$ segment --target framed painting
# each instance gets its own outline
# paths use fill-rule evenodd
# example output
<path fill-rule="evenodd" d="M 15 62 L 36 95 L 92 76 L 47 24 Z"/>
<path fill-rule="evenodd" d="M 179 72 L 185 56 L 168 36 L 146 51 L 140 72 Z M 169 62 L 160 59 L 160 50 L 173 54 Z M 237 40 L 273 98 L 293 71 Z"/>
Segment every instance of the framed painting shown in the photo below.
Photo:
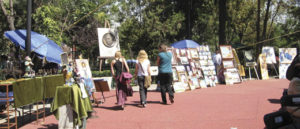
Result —
<path fill-rule="evenodd" d="M 269 64 L 276 64 L 276 59 L 274 49 L 274 47 L 263 47 L 262 49 L 262 53 L 266 54 L 266 63 Z"/>
<path fill-rule="evenodd" d="M 179 80 L 178 73 L 175 67 L 172 67 L 173 80 L 174 82 L 178 82 Z"/>
<path fill-rule="evenodd" d="M 244 52 L 243 50 L 244 58 L 245 63 L 250 62 L 255 62 L 255 60 L 253 56 L 254 55 L 252 50 L 245 50 Z"/>
<path fill-rule="evenodd" d="M 183 57 L 187 57 L 187 54 L 186 49 L 180 49 L 180 56 Z"/>
<path fill-rule="evenodd" d="M 152 76 L 157 76 L 158 74 L 158 66 L 152 66 L 150 67 L 151 75 Z"/>
<path fill-rule="evenodd" d="M 185 67 L 182 65 L 178 66 L 176 66 L 177 73 L 178 72 L 185 72 Z"/>
<path fill-rule="evenodd" d="M 187 72 L 179 72 L 178 74 L 180 82 L 188 83 L 188 77 L 186 73 Z"/>
<path fill-rule="evenodd" d="M 220 51 L 223 59 L 233 59 L 234 57 L 233 58 L 232 47 L 229 45 L 220 45 Z"/>
<path fill-rule="evenodd" d="M 187 57 L 180 57 L 180 60 L 181 64 L 189 64 L 189 61 Z"/>
<path fill-rule="evenodd" d="M 191 58 L 195 59 L 199 59 L 198 50 L 195 48 L 190 48 L 190 52 Z"/>
<path fill-rule="evenodd" d="M 177 57 L 176 50 L 173 49 L 175 48 L 167 48 L 167 52 L 173 53 L 172 54 L 172 61 L 171 59 L 172 65 L 177 65 Z"/>
<path fill-rule="evenodd" d="M 282 63 L 289 63 L 289 65 L 297 54 L 297 48 L 279 48 L 279 62 Z"/>
<path fill-rule="evenodd" d="M 234 66 L 233 60 L 223 60 L 222 62 L 225 69 L 228 68 L 233 68 Z"/>

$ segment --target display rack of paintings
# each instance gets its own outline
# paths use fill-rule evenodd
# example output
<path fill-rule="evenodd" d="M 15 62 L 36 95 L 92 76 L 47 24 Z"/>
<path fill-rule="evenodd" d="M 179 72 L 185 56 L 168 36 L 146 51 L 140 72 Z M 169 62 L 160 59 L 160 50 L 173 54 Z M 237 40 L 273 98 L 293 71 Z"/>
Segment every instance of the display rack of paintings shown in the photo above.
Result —
<path fill-rule="evenodd" d="M 281 79 L 285 79 L 286 77 L 286 73 L 287 69 L 290 65 L 294 58 L 297 54 L 297 49 L 295 48 L 279 48 L 279 78 Z"/>
<path fill-rule="evenodd" d="M 240 75 L 240 73 L 238 69 L 237 60 L 238 62 L 240 61 L 235 59 L 232 47 L 229 45 L 220 45 L 220 50 L 222 58 L 222 62 L 224 69 L 225 83 L 228 84 L 240 83 L 242 81 Z"/>
<path fill-rule="evenodd" d="M 216 83 L 218 83 L 216 73 L 215 66 L 213 62 L 210 50 L 208 45 L 201 45 L 196 49 L 198 49 L 199 61 L 201 71 L 202 69 L 204 81 L 200 80 L 200 86 L 203 87 L 207 87 L 203 85 L 205 81 L 205 85 L 213 86 L 216 86 Z"/>

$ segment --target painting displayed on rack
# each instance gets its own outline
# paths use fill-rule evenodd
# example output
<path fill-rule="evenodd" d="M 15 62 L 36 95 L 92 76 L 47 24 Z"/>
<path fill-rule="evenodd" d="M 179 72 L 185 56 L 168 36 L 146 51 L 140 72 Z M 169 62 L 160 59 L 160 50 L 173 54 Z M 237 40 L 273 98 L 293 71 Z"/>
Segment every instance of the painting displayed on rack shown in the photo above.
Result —
<path fill-rule="evenodd" d="M 191 48 L 190 51 L 191 58 L 195 59 L 199 59 L 199 57 L 198 52 L 196 48 Z"/>
<path fill-rule="evenodd" d="M 245 63 L 250 62 L 255 62 L 255 60 L 253 56 L 253 51 L 251 50 L 245 50 L 244 52 L 243 50 L 244 58 Z"/>
<path fill-rule="evenodd" d="M 262 49 L 262 53 L 266 54 L 266 63 L 269 64 L 276 64 L 276 59 L 274 49 L 273 47 L 263 47 Z"/>
<path fill-rule="evenodd" d="M 180 57 L 180 60 L 181 64 L 189 64 L 188 58 L 186 57 Z"/>
<path fill-rule="evenodd" d="M 233 59 L 234 57 L 233 58 L 232 47 L 229 45 L 220 45 L 220 51 L 223 59 Z"/>
<path fill-rule="evenodd" d="M 151 75 L 152 76 L 157 76 L 158 74 L 158 66 L 152 66 L 150 67 Z"/>
<path fill-rule="evenodd" d="M 262 80 L 270 79 L 269 78 L 267 66 L 266 59 L 266 54 L 262 53 L 264 54 L 260 54 L 259 57 L 260 68 L 261 72 Z"/>
<path fill-rule="evenodd" d="M 172 65 L 177 65 L 177 61 L 176 50 L 175 48 L 167 48 L 167 52 L 173 53 L 172 54 L 172 61 L 171 59 Z"/>
<path fill-rule="evenodd" d="M 235 68 L 229 68 L 231 69 L 226 69 L 226 71 L 224 73 L 225 79 L 225 83 L 228 84 L 240 83 L 241 81 L 239 73 L 237 69 Z"/>
<path fill-rule="evenodd" d="M 295 48 L 279 48 L 279 62 L 282 63 L 291 63 L 294 58 L 297 54 L 297 49 Z"/>
<path fill-rule="evenodd" d="M 233 60 L 223 60 L 222 63 L 223 61 L 223 65 L 225 69 L 228 68 L 233 68 L 234 67 Z"/>
<path fill-rule="evenodd" d="M 174 83 L 175 82 L 179 81 L 178 73 L 175 67 L 172 67 L 173 79 Z"/>
<path fill-rule="evenodd" d="M 282 79 L 286 79 L 286 74 L 287 70 L 290 65 L 291 64 L 286 63 L 288 64 L 280 63 L 279 66 L 279 78 Z"/>

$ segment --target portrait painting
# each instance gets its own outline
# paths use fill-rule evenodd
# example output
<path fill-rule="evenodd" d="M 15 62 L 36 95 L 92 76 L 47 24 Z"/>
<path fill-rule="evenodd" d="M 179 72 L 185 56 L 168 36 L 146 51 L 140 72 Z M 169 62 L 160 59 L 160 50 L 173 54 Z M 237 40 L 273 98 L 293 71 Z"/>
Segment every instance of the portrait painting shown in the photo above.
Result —
<path fill-rule="evenodd" d="M 103 58 L 113 58 L 115 54 L 115 52 L 120 50 L 119 39 L 118 35 L 118 31 L 116 29 L 106 28 L 97 28 L 98 36 L 99 47 L 100 57 Z"/>

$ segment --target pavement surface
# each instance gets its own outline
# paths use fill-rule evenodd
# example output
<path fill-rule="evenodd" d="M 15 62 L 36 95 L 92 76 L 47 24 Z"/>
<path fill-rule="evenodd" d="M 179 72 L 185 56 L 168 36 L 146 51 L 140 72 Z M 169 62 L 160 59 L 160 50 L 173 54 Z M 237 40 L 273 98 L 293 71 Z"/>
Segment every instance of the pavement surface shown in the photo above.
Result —
<path fill-rule="evenodd" d="M 135 91 L 133 97 L 128 97 L 126 104 L 125 110 L 121 110 L 115 103 L 116 103 L 115 91 L 105 92 L 106 102 L 98 107 L 94 104 L 94 110 L 93 117 L 87 120 L 87 129 L 229 129 L 233 128 L 240 129 L 261 129 L 265 128 L 263 120 L 264 115 L 278 110 L 280 106 L 279 100 L 282 95 L 283 90 L 288 87 L 289 81 L 285 79 L 272 79 L 268 80 L 252 80 L 243 82 L 239 84 L 229 85 L 218 85 L 215 87 L 211 87 L 178 93 L 175 94 L 175 103 L 165 105 L 161 104 L 161 99 L 160 92 L 155 92 L 156 85 L 151 86 L 148 93 L 148 104 L 146 108 L 143 108 L 139 103 L 139 97 L 138 88 L 134 87 Z M 36 124 L 34 121 L 19 128 L 23 129 L 54 129 L 58 128 L 58 122 L 53 115 L 47 116 L 44 124 Z M 100 98 L 100 92 L 98 95 Z"/>

